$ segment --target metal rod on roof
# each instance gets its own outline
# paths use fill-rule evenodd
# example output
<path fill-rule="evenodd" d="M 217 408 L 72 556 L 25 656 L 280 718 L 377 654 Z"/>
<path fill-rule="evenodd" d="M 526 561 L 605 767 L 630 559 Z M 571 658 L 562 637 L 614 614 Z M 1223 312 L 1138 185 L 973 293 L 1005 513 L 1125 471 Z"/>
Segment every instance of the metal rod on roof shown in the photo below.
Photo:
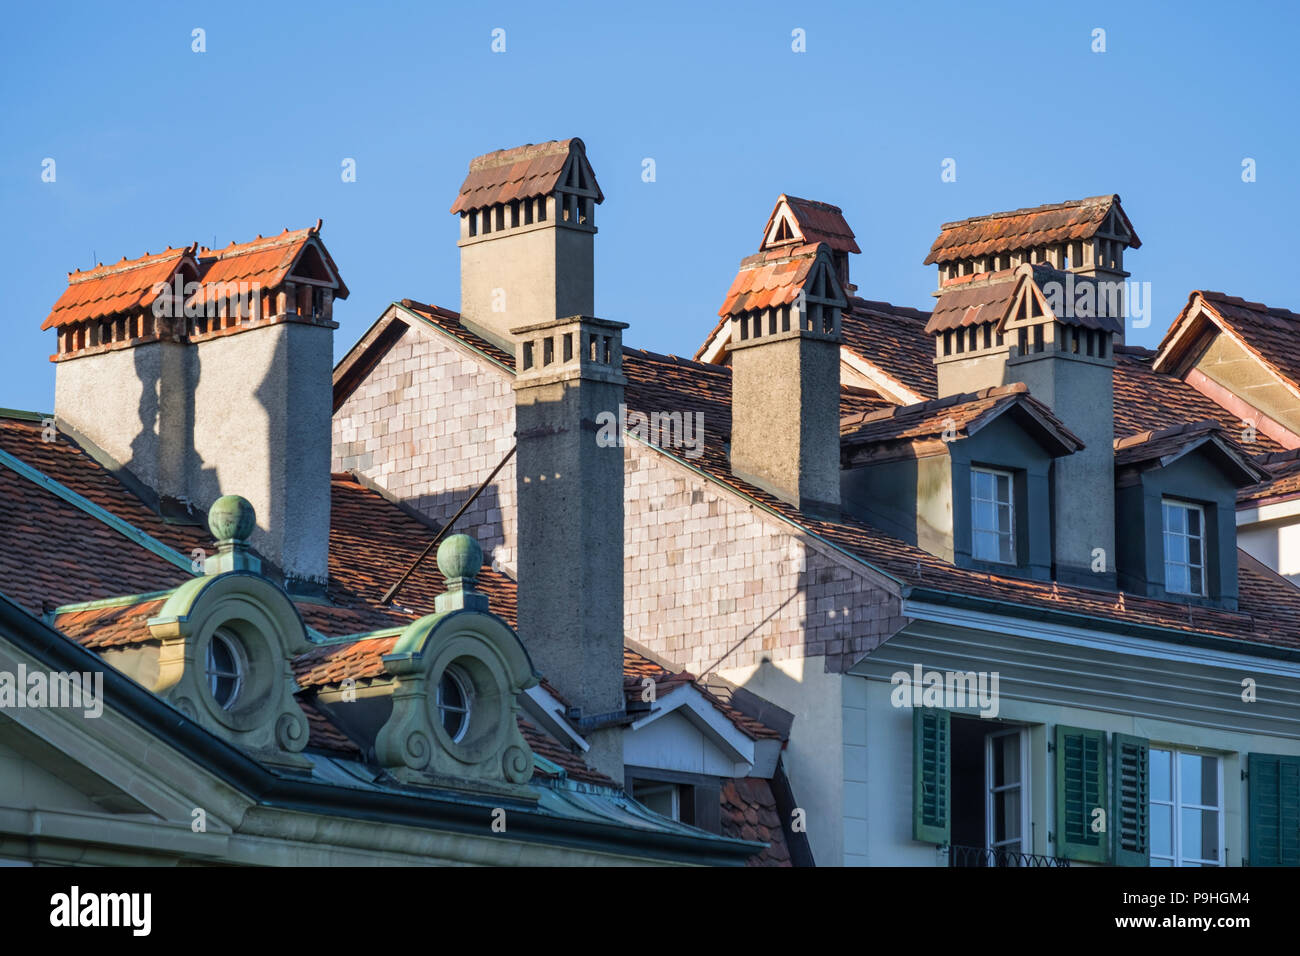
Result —
<path fill-rule="evenodd" d="M 429 544 L 382 597 L 380 602 L 383 606 L 390 604 L 398 591 L 421 563 L 438 545 L 461 517 L 489 485 L 514 454 L 517 446 L 513 446 L 482 483 L 442 528 L 437 533 Z"/>

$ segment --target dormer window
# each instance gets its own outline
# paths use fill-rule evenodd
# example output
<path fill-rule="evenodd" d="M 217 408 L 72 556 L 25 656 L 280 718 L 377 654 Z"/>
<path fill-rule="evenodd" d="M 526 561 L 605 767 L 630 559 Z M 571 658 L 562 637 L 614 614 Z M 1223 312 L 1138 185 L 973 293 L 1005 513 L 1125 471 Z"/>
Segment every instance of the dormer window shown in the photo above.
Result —
<path fill-rule="evenodd" d="M 1172 593 L 1200 596 L 1205 596 L 1205 510 L 1199 505 L 1166 499 L 1162 502 L 1165 579 L 1166 590 Z"/>
<path fill-rule="evenodd" d="M 1014 486 L 1013 475 L 1009 472 L 990 469 L 972 468 L 971 473 L 972 556 L 975 560 L 1009 564 L 1015 564 Z"/>
<path fill-rule="evenodd" d="M 467 677 L 456 668 L 450 666 L 444 672 L 438 685 L 437 696 L 437 707 L 439 719 L 451 740 L 458 743 L 463 739 L 468 729 L 470 720 L 471 700 L 470 682 Z"/>
<path fill-rule="evenodd" d="M 243 685 L 246 668 L 246 660 L 240 640 L 228 630 L 221 628 L 214 632 L 208 645 L 206 671 L 208 687 L 217 704 L 224 710 L 230 710 L 236 703 Z"/>

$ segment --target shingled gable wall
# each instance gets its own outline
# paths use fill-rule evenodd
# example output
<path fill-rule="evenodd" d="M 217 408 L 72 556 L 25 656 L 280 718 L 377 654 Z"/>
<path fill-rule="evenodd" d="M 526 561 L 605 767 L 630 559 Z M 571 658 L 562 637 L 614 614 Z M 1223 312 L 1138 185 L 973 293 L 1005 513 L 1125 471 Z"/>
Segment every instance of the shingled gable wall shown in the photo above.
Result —
<path fill-rule="evenodd" d="M 333 415 L 332 471 L 355 471 L 442 525 L 449 520 L 509 451 L 514 442 L 514 398 L 511 375 L 463 345 L 425 326 L 421 319 L 404 314 L 409 328 Z M 513 457 L 458 523 L 457 530 L 474 536 L 490 561 L 513 576 L 516 565 L 515 469 Z M 385 319 L 399 311 L 394 305 Z"/>
<path fill-rule="evenodd" d="M 825 670 L 840 672 L 903 625 L 898 597 L 884 578 L 675 459 L 629 438 L 625 451 L 625 634 L 694 673 L 757 666 L 759 662 L 825 656 Z M 451 337 L 412 319 L 412 328 L 394 345 L 334 415 L 334 470 L 354 470 L 439 521 L 446 521 L 508 451 L 515 431 L 511 374 Z M 511 462 L 456 528 L 479 539 L 487 553 L 498 547 L 504 569 L 514 573 L 515 523 L 514 471 Z"/>

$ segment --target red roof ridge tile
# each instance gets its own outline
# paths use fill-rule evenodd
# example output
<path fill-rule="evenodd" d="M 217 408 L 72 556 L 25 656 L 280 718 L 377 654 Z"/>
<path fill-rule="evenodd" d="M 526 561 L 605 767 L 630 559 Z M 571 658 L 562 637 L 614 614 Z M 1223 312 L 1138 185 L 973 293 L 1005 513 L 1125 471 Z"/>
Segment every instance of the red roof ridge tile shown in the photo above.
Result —
<path fill-rule="evenodd" d="M 941 230 L 990 220 L 1020 216 L 1099 204 L 1119 199 L 1118 194 L 1110 193 L 1084 198 L 996 212 L 978 215 L 959 220 L 942 223 Z"/>
<path fill-rule="evenodd" d="M 197 242 L 185 247 L 168 247 L 158 253 L 146 253 L 142 256 L 129 260 L 125 256 L 116 263 L 106 266 L 102 263 L 91 269 L 67 272 L 69 285 L 118 274 L 151 265 L 157 264 L 174 259 L 178 260 L 188 253 L 193 256 L 197 247 Z"/>
<path fill-rule="evenodd" d="M 219 249 L 204 246 L 198 249 L 198 258 L 217 261 L 234 256 L 263 251 L 299 242 L 306 238 L 318 236 L 324 221 L 319 218 L 314 225 L 290 231 L 287 226 L 280 234 L 265 237 L 259 234 L 256 239 L 245 242 L 232 241 L 226 246 Z"/>

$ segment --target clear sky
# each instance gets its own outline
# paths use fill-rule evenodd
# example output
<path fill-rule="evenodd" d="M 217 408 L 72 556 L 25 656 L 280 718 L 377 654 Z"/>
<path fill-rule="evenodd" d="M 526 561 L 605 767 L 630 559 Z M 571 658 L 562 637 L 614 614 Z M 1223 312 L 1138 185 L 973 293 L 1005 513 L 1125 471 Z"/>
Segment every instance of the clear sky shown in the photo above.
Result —
<path fill-rule="evenodd" d="M 459 299 L 456 219 L 447 212 L 471 157 L 494 148 L 581 136 L 607 199 L 597 214 L 597 313 L 630 324 L 628 344 L 690 356 L 711 326 L 740 259 L 755 250 L 775 198 L 783 192 L 840 204 L 864 251 L 850 265 L 861 296 L 929 309 L 936 271 L 920 264 L 944 220 L 1117 191 L 1144 245 L 1125 259 L 1134 279 L 1151 283 L 1153 322 L 1128 340 L 1152 346 L 1194 288 L 1214 289 L 1300 311 L 1295 234 L 1300 199 L 1296 5 L 1125 2 L 1078 5 L 967 3 L 656 3 L 399 3 L 10 4 L 0 25 L 0 299 L 6 338 L 0 353 L 0 406 L 49 411 L 53 404 L 53 333 L 38 330 L 73 269 L 194 242 L 223 244 L 325 220 L 324 238 L 352 293 L 336 310 L 340 357 L 394 299 L 409 297 L 455 308 Z M 205 30 L 206 53 L 192 52 L 194 28 Z M 342 162 L 356 162 L 356 182 L 342 182 Z M 1245 158 L 1255 160 L 1256 182 L 1242 182 Z M 496 27 L 505 30 L 505 53 L 491 50 Z M 947 158 L 955 160 L 956 182 L 940 180 Z M 41 181 L 46 158 L 55 160 L 55 182 Z M 641 178 L 645 158 L 655 160 L 655 182 Z M 792 50 L 795 29 L 804 31 L 806 52 Z M 1097 27 L 1105 31 L 1105 52 L 1093 52 Z"/>

